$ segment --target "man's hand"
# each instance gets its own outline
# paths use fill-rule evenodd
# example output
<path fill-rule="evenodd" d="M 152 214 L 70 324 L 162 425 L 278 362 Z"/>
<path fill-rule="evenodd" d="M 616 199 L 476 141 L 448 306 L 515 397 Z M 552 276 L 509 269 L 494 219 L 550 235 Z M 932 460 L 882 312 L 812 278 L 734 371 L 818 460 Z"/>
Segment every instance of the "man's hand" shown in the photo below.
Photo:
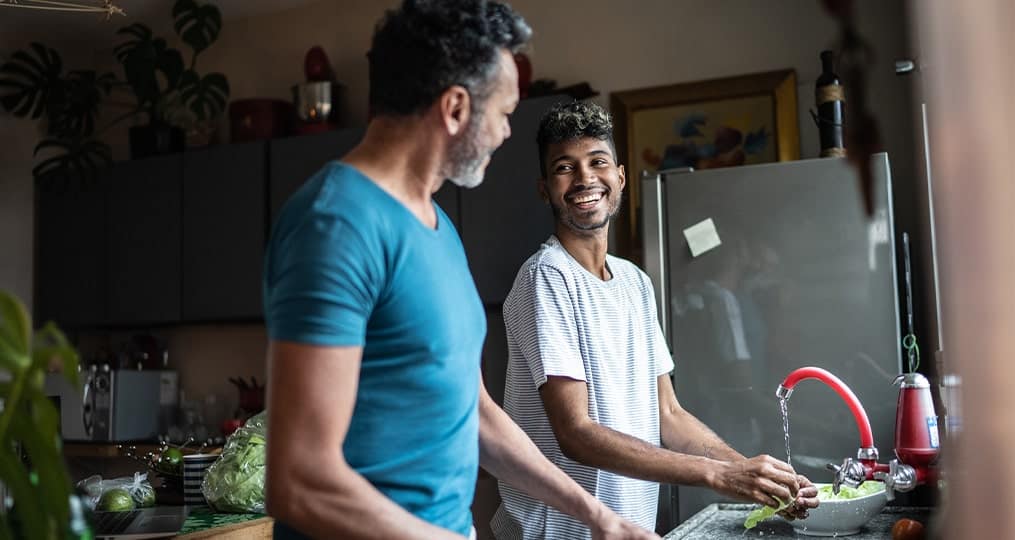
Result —
<path fill-rule="evenodd" d="M 786 509 L 779 513 L 783 517 L 789 520 L 798 519 L 805 519 L 808 515 L 808 509 L 815 508 L 820 504 L 817 497 L 817 488 L 804 476 L 798 475 L 797 479 L 800 486 L 795 499 Z"/>
<path fill-rule="evenodd" d="M 718 470 L 713 489 L 722 494 L 768 506 L 777 507 L 783 502 L 796 500 L 801 487 L 800 480 L 801 476 L 797 475 L 789 464 L 767 455 L 761 455 L 752 458 L 722 463 Z M 814 503 L 812 507 L 816 506 L 816 490 L 804 492 L 811 495 L 804 499 L 806 505 L 813 498 Z"/>
<path fill-rule="evenodd" d="M 595 523 L 591 527 L 591 535 L 593 540 L 658 540 L 660 537 L 653 532 L 648 531 L 628 521 L 623 519 L 615 513 L 607 509 L 607 512 Z"/>

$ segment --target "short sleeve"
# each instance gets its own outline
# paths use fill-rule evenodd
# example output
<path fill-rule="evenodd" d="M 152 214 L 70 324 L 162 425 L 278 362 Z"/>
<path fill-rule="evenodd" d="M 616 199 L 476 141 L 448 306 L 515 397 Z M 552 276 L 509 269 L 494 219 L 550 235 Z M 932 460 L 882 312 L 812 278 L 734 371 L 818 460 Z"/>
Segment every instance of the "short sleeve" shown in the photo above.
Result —
<path fill-rule="evenodd" d="M 384 260 L 377 247 L 368 245 L 360 234 L 341 219 L 330 215 L 306 217 L 287 234 L 272 238 L 265 269 L 265 312 L 270 339 L 329 346 L 363 346 L 365 341 L 366 324 L 377 301 L 380 289 L 380 273 L 377 261 Z"/>
<path fill-rule="evenodd" d="M 513 337 L 527 363 L 537 389 L 546 382 L 548 376 L 561 376 L 582 381 L 586 380 L 585 368 L 580 351 L 577 324 L 567 281 L 558 269 L 544 265 L 535 265 L 524 278 L 518 281 L 510 303 L 505 303 L 505 323 L 508 335 Z"/>

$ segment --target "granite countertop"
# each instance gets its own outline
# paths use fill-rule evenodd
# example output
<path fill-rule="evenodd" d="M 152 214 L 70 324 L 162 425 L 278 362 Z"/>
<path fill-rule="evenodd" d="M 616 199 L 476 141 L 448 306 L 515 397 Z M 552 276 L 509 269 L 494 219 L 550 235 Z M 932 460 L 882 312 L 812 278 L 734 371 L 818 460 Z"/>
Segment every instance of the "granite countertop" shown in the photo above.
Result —
<path fill-rule="evenodd" d="M 716 503 L 709 505 L 664 536 L 664 540 L 742 540 L 753 537 L 768 540 L 818 538 L 804 535 L 798 535 L 789 523 L 779 518 L 771 518 L 763 521 L 751 530 L 746 530 L 743 524 L 749 512 L 757 508 L 757 505 Z M 890 540 L 892 526 L 898 519 L 905 518 L 915 519 L 927 525 L 931 514 L 931 509 L 926 507 L 897 507 L 889 506 L 862 528 L 857 534 L 845 537 L 851 540 Z"/>

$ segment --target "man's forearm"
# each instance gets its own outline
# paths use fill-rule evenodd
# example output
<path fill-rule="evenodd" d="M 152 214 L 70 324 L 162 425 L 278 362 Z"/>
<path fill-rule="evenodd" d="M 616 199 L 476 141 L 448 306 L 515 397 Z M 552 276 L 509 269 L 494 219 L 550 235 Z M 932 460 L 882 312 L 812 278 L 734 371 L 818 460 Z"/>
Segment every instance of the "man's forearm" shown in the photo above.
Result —
<path fill-rule="evenodd" d="M 656 482 L 707 487 L 713 487 L 717 473 L 726 466 L 725 459 L 714 456 L 697 455 L 675 449 L 662 448 L 637 438 L 590 421 L 566 433 L 558 433 L 557 437 L 563 451 L 571 459 L 586 465 L 634 478 Z"/>
<path fill-rule="evenodd" d="M 411 514 L 386 497 L 360 475 L 348 469 L 341 473 L 325 472 L 317 464 L 282 480 L 269 479 L 269 487 L 275 481 L 288 482 L 286 486 L 269 490 L 268 513 L 285 524 L 315 538 L 343 538 L 360 540 L 398 538 L 423 540 L 427 539 L 462 540 L 462 536 L 424 521 Z"/>
<path fill-rule="evenodd" d="M 721 461 L 736 461 L 746 458 L 730 446 L 720 437 L 692 414 L 683 409 L 679 409 L 660 416 L 661 439 L 664 447 L 674 451 Z"/>
<path fill-rule="evenodd" d="M 545 457 L 530 439 L 484 391 L 480 399 L 480 461 L 482 466 L 494 476 L 536 499 L 541 500 L 587 524 L 594 523 L 606 508 Z"/>

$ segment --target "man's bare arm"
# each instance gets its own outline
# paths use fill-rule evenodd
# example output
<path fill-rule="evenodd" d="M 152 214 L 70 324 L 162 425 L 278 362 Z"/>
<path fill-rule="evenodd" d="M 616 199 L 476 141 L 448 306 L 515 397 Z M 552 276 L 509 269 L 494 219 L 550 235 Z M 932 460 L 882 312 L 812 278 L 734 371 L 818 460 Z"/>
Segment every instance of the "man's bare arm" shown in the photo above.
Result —
<path fill-rule="evenodd" d="M 788 465 L 766 456 L 746 460 L 726 445 L 712 432 L 682 409 L 671 411 L 678 416 L 663 418 L 663 402 L 669 407 L 676 401 L 670 384 L 669 398 L 660 390 L 660 417 L 663 447 L 658 447 L 640 439 L 598 424 L 589 417 L 587 387 L 585 382 L 562 377 L 550 377 L 540 389 L 541 398 L 562 451 L 570 458 L 587 465 L 635 478 L 666 483 L 707 487 L 737 498 L 767 504 L 773 504 L 773 496 L 785 500 L 791 499 L 798 489 L 797 477 Z M 696 448 L 703 449 L 707 446 L 716 448 L 710 457 L 683 450 Z M 672 433 L 674 429 L 681 429 L 686 426 L 691 434 Z"/>
<path fill-rule="evenodd" d="M 343 456 L 343 443 L 350 423 L 355 402 L 362 352 L 361 347 L 321 347 L 273 340 L 269 345 L 269 375 L 268 396 L 269 430 L 267 454 L 266 500 L 268 513 L 280 521 L 314 538 L 379 539 L 398 538 L 427 539 L 463 539 L 459 535 L 420 520 L 387 498 L 348 465 Z"/>
<path fill-rule="evenodd" d="M 534 498 L 539 499 L 589 525 L 595 539 L 658 539 L 658 535 L 642 529 L 622 519 L 586 491 L 546 458 L 529 438 L 488 395 L 485 386 L 481 386 L 479 409 L 480 413 L 480 464 L 493 475 Z"/>

